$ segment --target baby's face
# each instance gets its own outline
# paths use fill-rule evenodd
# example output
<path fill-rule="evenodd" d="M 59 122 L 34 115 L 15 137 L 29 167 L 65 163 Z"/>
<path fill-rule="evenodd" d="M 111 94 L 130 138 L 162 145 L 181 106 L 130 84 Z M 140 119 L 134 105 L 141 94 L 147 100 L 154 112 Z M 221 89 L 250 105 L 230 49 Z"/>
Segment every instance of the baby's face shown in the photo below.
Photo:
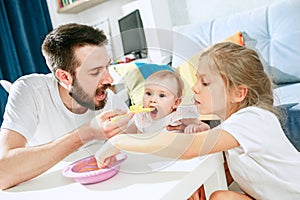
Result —
<path fill-rule="evenodd" d="M 145 91 L 143 99 L 143 103 L 144 107 L 149 108 L 154 108 L 154 110 L 150 112 L 150 115 L 153 120 L 161 119 L 162 118 L 174 111 L 174 109 L 178 106 L 179 102 L 179 100 L 174 92 L 172 92 L 173 90 L 166 87 L 166 85 L 159 83 L 153 84 L 155 83 L 150 83 L 152 84 L 146 84 L 145 89 Z"/>

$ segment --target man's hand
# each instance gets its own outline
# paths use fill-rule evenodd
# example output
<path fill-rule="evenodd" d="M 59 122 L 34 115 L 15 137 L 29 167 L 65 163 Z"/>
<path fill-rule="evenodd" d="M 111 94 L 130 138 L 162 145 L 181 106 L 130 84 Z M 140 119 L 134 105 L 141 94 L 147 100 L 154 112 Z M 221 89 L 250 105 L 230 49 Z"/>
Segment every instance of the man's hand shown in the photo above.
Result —
<path fill-rule="evenodd" d="M 104 112 L 98 115 L 91 120 L 91 122 L 84 125 L 78 129 L 78 132 L 81 139 L 83 143 L 85 143 L 91 140 L 96 139 L 105 140 L 114 136 L 115 135 L 126 132 L 128 125 L 129 120 L 133 117 L 134 113 L 130 113 L 119 120 L 113 123 L 110 119 L 119 115 L 122 115 L 126 113 L 126 111 L 114 110 L 116 111 L 110 111 Z"/>
<path fill-rule="evenodd" d="M 111 111 L 105 112 L 95 117 L 91 122 L 91 127 L 96 133 L 97 131 L 96 139 L 104 139 L 103 138 L 103 135 L 105 136 L 106 139 L 110 138 L 115 135 L 120 133 L 124 133 L 128 127 L 128 123 L 131 118 L 133 117 L 134 113 L 130 113 L 113 123 L 110 119 L 119 115 L 123 115 L 127 112 L 126 111 L 114 110 L 116 111 Z M 102 135 L 99 135 L 99 133 L 100 133 L 104 134 Z M 101 138 L 97 138 L 98 135 Z"/>

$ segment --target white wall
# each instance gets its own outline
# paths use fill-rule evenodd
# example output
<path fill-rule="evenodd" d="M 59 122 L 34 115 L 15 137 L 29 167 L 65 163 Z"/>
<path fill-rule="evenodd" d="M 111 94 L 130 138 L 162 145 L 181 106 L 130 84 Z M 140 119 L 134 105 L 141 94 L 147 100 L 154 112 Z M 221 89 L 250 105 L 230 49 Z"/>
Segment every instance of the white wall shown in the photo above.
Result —
<path fill-rule="evenodd" d="M 104 18 L 108 18 L 110 26 L 112 41 L 112 51 L 114 59 L 119 58 L 123 53 L 121 39 L 117 21 L 121 17 L 139 7 L 144 26 L 148 30 L 146 34 L 147 43 L 154 49 L 157 48 L 169 50 L 172 49 L 172 38 L 168 37 L 169 33 L 165 32 L 166 29 L 172 31 L 172 26 L 194 23 L 199 23 L 240 12 L 266 5 L 279 0 L 249 0 L 245 1 L 241 0 L 209 0 L 211 1 L 203 0 L 107 0 L 100 4 L 76 14 L 57 14 L 57 0 L 47 0 L 48 5 L 52 22 L 54 28 L 59 25 L 71 22 L 85 23 L 90 24 Z M 165 56 L 164 52 L 152 51 L 153 61 L 157 62 Z M 160 38 L 162 34 L 162 39 Z"/>
<path fill-rule="evenodd" d="M 203 0 L 169 0 L 170 7 L 172 19 L 179 19 L 173 21 L 173 25 L 180 25 L 192 23 L 200 23 L 212 20 L 221 17 L 227 16 L 232 14 L 249 10 L 263 6 L 267 5 L 279 0 L 209 0 L 211 1 Z M 176 4 L 173 3 L 178 3 Z"/>

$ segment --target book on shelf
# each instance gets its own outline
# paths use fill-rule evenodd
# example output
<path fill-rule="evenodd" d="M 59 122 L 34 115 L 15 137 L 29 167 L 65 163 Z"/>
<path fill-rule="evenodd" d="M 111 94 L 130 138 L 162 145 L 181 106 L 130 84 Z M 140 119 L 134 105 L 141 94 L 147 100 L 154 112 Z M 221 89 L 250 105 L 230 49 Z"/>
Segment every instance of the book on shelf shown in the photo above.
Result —
<path fill-rule="evenodd" d="M 71 4 L 77 1 L 80 1 L 78 0 L 57 0 L 58 2 L 58 7 L 61 8 L 62 8 Z"/>

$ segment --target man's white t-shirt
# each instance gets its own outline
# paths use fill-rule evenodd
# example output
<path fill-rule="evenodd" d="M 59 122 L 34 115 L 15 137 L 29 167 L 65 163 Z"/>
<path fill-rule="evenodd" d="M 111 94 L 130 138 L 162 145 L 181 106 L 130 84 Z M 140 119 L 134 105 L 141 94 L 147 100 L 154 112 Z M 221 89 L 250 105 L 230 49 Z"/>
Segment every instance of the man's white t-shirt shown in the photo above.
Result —
<path fill-rule="evenodd" d="M 3 123 L 1 128 L 10 129 L 22 134 L 28 140 L 28 146 L 33 146 L 50 142 L 77 128 L 83 124 L 89 121 L 97 115 L 106 110 L 120 109 L 125 110 L 129 110 L 124 102 L 118 100 L 115 95 L 111 90 L 107 90 L 107 103 L 105 107 L 98 111 L 93 111 L 89 110 L 83 114 L 76 114 L 68 110 L 63 103 L 60 97 L 58 89 L 58 82 L 52 74 L 32 74 L 30 75 L 24 76 L 15 81 L 11 88 L 5 111 Z"/>
<path fill-rule="evenodd" d="M 249 107 L 240 110 L 234 114 L 217 127 L 228 132 L 239 142 L 240 146 L 225 152 L 226 157 L 231 174 L 233 178 L 239 185 L 243 191 L 256 199 L 300 199 L 300 154 L 288 139 L 282 129 L 279 121 L 273 113 L 257 107 Z"/>

